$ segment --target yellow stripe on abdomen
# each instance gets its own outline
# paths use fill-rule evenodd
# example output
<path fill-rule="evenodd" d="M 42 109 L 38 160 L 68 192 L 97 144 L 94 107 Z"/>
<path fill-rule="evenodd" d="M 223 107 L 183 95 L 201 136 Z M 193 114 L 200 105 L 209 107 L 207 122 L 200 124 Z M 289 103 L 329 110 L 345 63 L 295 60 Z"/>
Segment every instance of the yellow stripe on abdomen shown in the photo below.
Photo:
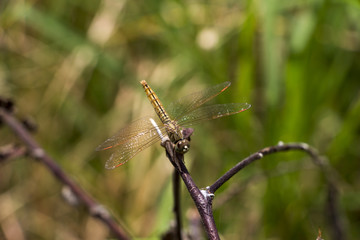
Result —
<path fill-rule="evenodd" d="M 160 119 L 164 124 L 169 122 L 170 121 L 169 117 L 164 108 L 162 104 L 157 96 L 144 79 L 140 82 L 141 83 L 149 100 Z"/>

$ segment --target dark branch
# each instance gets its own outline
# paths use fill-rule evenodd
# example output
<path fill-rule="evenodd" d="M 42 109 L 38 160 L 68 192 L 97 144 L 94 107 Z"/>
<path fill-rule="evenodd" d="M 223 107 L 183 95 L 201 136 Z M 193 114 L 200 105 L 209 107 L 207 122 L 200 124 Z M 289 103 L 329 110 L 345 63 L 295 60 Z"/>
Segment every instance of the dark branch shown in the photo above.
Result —
<path fill-rule="evenodd" d="M 98 203 L 89 195 L 73 182 L 56 163 L 38 144 L 19 121 L 6 111 L 6 108 L 0 108 L 0 119 L 11 128 L 16 135 L 24 142 L 28 149 L 30 155 L 46 166 L 53 174 L 58 180 L 64 184 L 69 187 L 74 194 L 82 203 L 86 205 L 91 215 L 97 218 L 107 225 L 111 232 L 119 239 L 130 239 L 125 233 L 116 223 L 112 218 L 108 212 L 103 206 Z"/>
<path fill-rule="evenodd" d="M 241 161 L 228 171 L 222 176 L 212 185 L 208 189 L 210 193 L 213 193 L 237 173 L 244 168 L 255 161 L 262 158 L 267 155 L 278 152 L 283 152 L 291 150 L 298 150 L 303 151 L 308 154 L 311 158 L 314 164 L 319 167 L 325 178 L 327 185 L 328 190 L 328 194 L 327 211 L 330 217 L 330 223 L 332 226 L 334 233 L 335 239 L 345 239 L 345 231 L 341 219 L 338 201 L 339 197 L 338 194 L 336 177 L 337 175 L 330 167 L 325 159 L 321 157 L 316 150 L 305 143 L 297 143 L 285 144 L 281 143 L 278 145 L 265 148 L 253 154 Z"/>
<path fill-rule="evenodd" d="M 219 187 L 220 187 L 232 177 L 241 170 L 250 164 L 257 160 L 262 158 L 267 155 L 277 152 L 287 151 L 292 150 L 299 150 L 304 151 L 309 154 L 312 158 L 315 164 L 319 166 L 323 169 L 324 165 L 315 150 L 311 148 L 305 143 L 295 143 L 291 144 L 281 144 L 265 148 L 253 154 L 241 161 L 228 171 L 222 176 L 212 185 L 211 184 L 209 191 L 214 194 Z"/>
<path fill-rule="evenodd" d="M 182 228 L 181 217 L 181 213 L 180 194 L 180 189 L 181 191 L 180 182 L 180 177 L 179 173 L 175 170 L 174 169 L 173 176 L 173 188 L 174 202 L 173 213 L 174 211 L 176 221 L 175 230 L 176 239 L 181 240 L 182 238 L 181 232 Z"/>
<path fill-rule="evenodd" d="M 214 240 L 220 239 L 216 227 L 212 212 L 212 199 L 210 196 L 205 198 L 206 194 L 203 194 L 199 188 L 197 187 L 189 173 L 184 163 L 184 156 L 174 151 L 173 145 L 170 141 L 166 141 L 163 145 L 166 150 L 166 154 L 170 161 L 178 172 L 183 180 L 199 212 L 207 234 L 209 239 Z"/>
<path fill-rule="evenodd" d="M 215 191 L 219 188 L 233 176 L 248 165 L 259 159 L 269 154 L 293 150 L 298 150 L 306 152 L 311 158 L 315 165 L 319 167 L 325 178 L 328 187 L 327 210 L 334 233 L 335 239 L 345 239 L 345 233 L 339 210 L 338 191 L 335 171 L 330 168 L 324 158 L 320 157 L 316 150 L 304 143 L 281 144 L 263 149 L 241 161 L 222 176 L 212 185 L 204 190 L 200 190 L 196 185 L 190 175 L 184 163 L 184 156 L 174 151 L 174 146 L 169 140 L 162 143 L 166 150 L 166 154 L 172 164 L 177 171 L 174 175 L 174 210 L 176 217 L 176 223 L 175 232 L 178 239 L 181 239 L 180 198 L 179 175 L 181 176 L 197 208 L 209 239 L 220 239 L 216 227 L 212 212 L 212 201 Z M 0 123 L 6 123 L 22 141 L 27 145 L 27 149 L 20 147 L 13 146 L 9 148 L 0 149 L 0 161 L 11 159 L 27 154 L 40 161 L 52 172 L 55 177 L 71 190 L 71 191 L 81 202 L 87 206 L 91 215 L 99 219 L 106 224 L 115 236 L 119 239 L 129 239 L 123 230 L 118 226 L 104 207 L 96 202 L 70 179 L 55 162 L 35 141 L 24 126 L 10 114 L 14 108 L 12 102 L 0 98 Z M 194 130 L 186 128 L 184 134 L 190 141 L 190 136 Z"/>

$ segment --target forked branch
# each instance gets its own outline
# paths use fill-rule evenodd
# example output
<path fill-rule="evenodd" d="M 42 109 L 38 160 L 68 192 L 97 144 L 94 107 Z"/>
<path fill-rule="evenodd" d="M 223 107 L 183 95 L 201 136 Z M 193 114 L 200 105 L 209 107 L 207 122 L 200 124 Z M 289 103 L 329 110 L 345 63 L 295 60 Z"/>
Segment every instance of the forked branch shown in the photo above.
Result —
<path fill-rule="evenodd" d="M 325 178 L 328 190 L 328 198 L 327 211 L 330 217 L 330 223 L 334 231 L 335 239 L 344 239 L 344 232 L 340 218 L 340 212 L 338 208 L 338 195 L 334 171 L 326 163 L 325 159 L 321 158 L 315 149 L 304 143 L 297 143 L 283 144 L 281 141 L 278 145 L 265 148 L 249 156 L 241 161 L 228 171 L 205 190 L 200 190 L 193 181 L 183 161 L 183 155 L 176 153 L 172 144 L 168 141 L 163 144 L 166 149 L 166 153 L 170 161 L 177 170 L 182 178 L 199 212 L 207 234 L 209 239 L 219 239 L 219 237 L 213 217 L 212 210 L 212 199 L 217 189 L 218 189 L 232 177 L 245 167 L 267 155 L 278 152 L 281 152 L 297 150 L 303 151 L 309 155 L 315 165 L 319 167 Z"/>
<path fill-rule="evenodd" d="M 323 174 L 327 183 L 328 191 L 328 204 L 327 211 L 329 214 L 334 233 L 335 239 L 344 239 L 344 232 L 338 207 L 338 194 L 335 177 L 336 176 L 324 159 L 320 157 L 316 150 L 304 143 L 278 144 L 278 145 L 265 148 L 249 156 L 241 161 L 228 171 L 210 186 L 203 190 L 199 189 L 194 182 L 187 169 L 184 163 L 184 156 L 174 151 L 174 146 L 169 140 L 162 143 L 166 150 L 166 154 L 172 164 L 183 180 L 199 212 L 207 234 L 209 239 L 220 239 L 213 216 L 212 209 L 212 202 L 215 191 L 219 188 L 232 177 L 247 166 L 269 154 L 288 151 L 297 150 L 303 151 L 309 155 L 316 166 L 318 166 Z M 99 219 L 105 224 L 118 239 L 129 239 L 125 231 L 120 228 L 107 211 L 90 196 L 72 181 L 46 152 L 39 146 L 25 127 L 16 119 L 11 114 L 5 105 L 0 104 L 0 121 L 8 125 L 13 131 L 27 146 L 27 150 L 23 148 L 14 148 L 2 155 L 4 159 L 9 159 L 26 153 L 41 162 L 51 171 L 56 178 L 69 188 L 74 195 L 88 208 L 91 215 Z M 180 199 L 178 188 L 175 193 L 175 201 L 177 205 L 174 209 L 177 215 L 177 225 L 176 234 L 178 238 L 181 238 L 180 207 L 179 198 Z M 192 131 L 187 134 L 191 135 Z"/>
<path fill-rule="evenodd" d="M 166 150 L 166 154 L 170 161 L 178 172 L 183 180 L 198 210 L 205 228 L 205 230 L 209 239 L 214 240 L 220 239 L 215 223 L 212 212 L 212 197 L 205 194 L 205 192 L 200 190 L 196 185 L 189 173 L 184 163 L 184 155 L 176 152 L 173 145 L 170 141 L 165 141 L 167 142 L 162 143 Z"/>

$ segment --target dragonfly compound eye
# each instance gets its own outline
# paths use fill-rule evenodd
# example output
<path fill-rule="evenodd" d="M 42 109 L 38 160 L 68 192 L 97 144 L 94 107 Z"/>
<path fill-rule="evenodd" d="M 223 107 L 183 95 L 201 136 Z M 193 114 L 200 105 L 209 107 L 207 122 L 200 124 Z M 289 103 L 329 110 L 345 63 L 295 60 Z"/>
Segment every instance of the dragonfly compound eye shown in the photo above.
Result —
<path fill-rule="evenodd" d="M 188 152 L 190 148 L 190 144 L 189 140 L 185 139 L 182 139 L 177 142 L 175 146 L 175 150 L 180 153 L 184 153 Z"/>

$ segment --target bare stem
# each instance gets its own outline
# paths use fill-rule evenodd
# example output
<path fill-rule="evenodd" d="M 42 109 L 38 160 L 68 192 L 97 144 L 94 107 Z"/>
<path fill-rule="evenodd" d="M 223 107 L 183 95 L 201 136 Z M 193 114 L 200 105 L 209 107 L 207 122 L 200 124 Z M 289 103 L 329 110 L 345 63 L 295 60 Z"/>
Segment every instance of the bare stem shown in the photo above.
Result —
<path fill-rule="evenodd" d="M 336 177 L 337 175 L 335 171 L 333 171 L 327 163 L 325 159 L 320 156 L 316 150 L 305 143 L 296 143 L 284 144 L 282 143 L 278 145 L 265 148 L 253 154 L 246 158 L 241 161 L 228 171 L 211 185 L 208 189 L 209 193 L 213 193 L 225 183 L 232 177 L 245 167 L 257 160 L 262 158 L 267 155 L 278 152 L 282 152 L 294 150 L 298 150 L 303 151 L 308 154 L 311 158 L 314 164 L 319 167 L 324 177 L 327 184 L 328 191 L 327 208 L 327 212 L 329 216 L 330 223 L 334 232 L 334 239 L 346 239 L 345 232 L 339 208 L 338 199 L 339 199 L 338 192 Z"/>
<path fill-rule="evenodd" d="M 205 230 L 209 239 L 214 240 L 220 239 L 215 223 L 212 212 L 212 200 L 215 192 L 232 177 L 248 165 L 265 156 L 273 153 L 294 150 L 298 150 L 303 151 L 309 155 L 315 165 L 319 167 L 327 183 L 328 192 L 327 205 L 326 211 L 329 213 L 330 222 L 334 231 L 334 239 L 345 239 L 345 233 L 338 206 L 338 194 L 336 176 L 335 172 L 329 166 L 324 158 L 320 157 L 316 150 L 304 143 L 281 144 L 265 148 L 249 156 L 241 161 L 228 171 L 205 190 L 200 190 L 195 184 L 184 163 L 184 156 L 174 151 L 174 145 L 169 141 L 162 143 L 166 150 L 166 154 L 176 170 L 173 175 L 174 189 L 174 211 L 176 218 L 176 224 L 175 233 L 178 239 L 182 239 L 181 232 L 181 224 L 180 193 L 179 176 L 182 178 L 200 214 Z M 43 163 L 53 174 L 58 180 L 71 189 L 75 196 L 87 206 L 91 215 L 99 219 L 105 224 L 118 239 L 129 239 L 124 230 L 120 228 L 112 218 L 105 208 L 93 200 L 93 198 L 84 191 L 71 180 L 56 163 L 36 142 L 25 128 L 9 113 L 10 109 L 5 106 L 0 106 L 0 120 L 8 125 L 13 131 L 27 146 L 28 150 L 22 148 L 14 149 L 2 155 L 4 159 L 8 159 L 23 155 L 27 152 L 29 155 Z M 187 135 L 190 137 L 192 130 Z"/>
<path fill-rule="evenodd" d="M 204 227 L 209 239 L 216 240 L 220 239 L 215 223 L 212 212 L 212 198 L 205 197 L 198 187 L 196 185 L 189 173 L 184 163 L 184 159 L 183 155 L 175 152 L 172 142 L 167 141 L 163 144 L 166 150 L 166 154 L 170 161 L 179 173 L 189 192 L 200 214 Z"/>
<path fill-rule="evenodd" d="M 249 156 L 241 161 L 228 171 L 211 185 L 209 189 L 210 193 L 215 193 L 217 189 L 225 183 L 232 177 L 241 170 L 250 164 L 257 160 L 262 158 L 267 155 L 277 152 L 287 151 L 292 150 L 299 150 L 304 151 L 309 154 L 312 158 L 315 164 L 321 167 L 321 169 L 324 169 L 324 163 L 320 159 L 320 158 L 314 149 L 310 148 L 307 144 L 303 143 L 293 143 L 291 144 L 280 144 L 275 146 L 267 147 Z"/>
<path fill-rule="evenodd" d="M 22 125 L 19 121 L 6 111 L 0 107 L 0 119 L 10 127 L 13 131 L 27 146 L 29 152 L 32 157 L 36 159 L 47 167 L 57 179 L 65 185 L 68 186 L 75 195 L 82 203 L 86 205 L 90 213 L 93 217 L 97 218 L 107 225 L 110 230 L 114 235 L 118 239 L 129 239 L 129 238 L 123 229 L 121 229 L 118 225 L 112 218 L 108 212 L 103 206 L 98 203 L 87 193 L 83 190 L 70 179 L 60 167 L 38 144 L 28 132 Z"/>
<path fill-rule="evenodd" d="M 175 229 L 176 239 L 180 240 L 182 239 L 181 230 L 182 232 L 181 213 L 180 193 L 181 188 L 180 183 L 180 177 L 179 173 L 175 170 L 174 169 L 173 176 L 173 188 L 174 202 L 174 206 L 173 211 L 175 215 L 176 223 Z"/>

